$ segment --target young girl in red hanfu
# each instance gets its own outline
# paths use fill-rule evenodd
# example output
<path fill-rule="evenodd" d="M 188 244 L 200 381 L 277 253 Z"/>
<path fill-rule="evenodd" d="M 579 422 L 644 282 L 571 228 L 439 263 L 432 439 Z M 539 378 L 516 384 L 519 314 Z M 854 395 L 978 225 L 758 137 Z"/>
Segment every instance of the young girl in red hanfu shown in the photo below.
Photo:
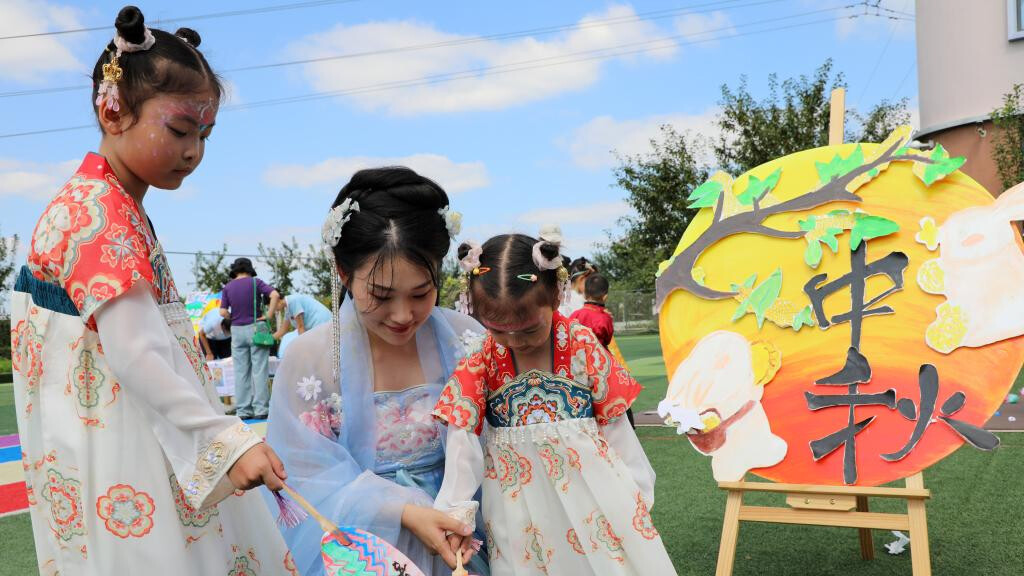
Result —
<path fill-rule="evenodd" d="M 589 329 L 562 316 L 557 310 L 567 279 L 557 238 L 537 239 L 517 234 L 493 237 L 481 247 L 463 243 L 459 250 L 460 266 L 466 274 L 469 305 L 488 333 L 460 364 L 443 391 L 433 414 L 448 424 L 445 476 L 434 506 L 469 523 L 478 505 L 472 495 L 483 484 L 483 512 L 491 571 L 495 576 L 528 574 L 671 575 L 676 573 L 648 513 L 653 503 L 654 472 L 624 414 L 642 387 L 614 360 Z M 451 536 L 452 549 L 462 544 L 462 536 Z"/>
<path fill-rule="evenodd" d="M 143 201 L 149 188 L 176 189 L 200 163 L 220 103 L 221 85 L 198 48 L 201 40 L 193 30 L 183 29 L 174 34 L 146 27 L 139 9 L 126 6 L 117 16 L 115 37 L 99 56 L 93 73 L 95 110 L 102 133 L 98 154 L 89 152 L 76 172 L 52 200 L 35 228 L 26 265 L 21 271 L 12 300 L 12 347 L 17 414 L 39 573 L 75 575 L 142 574 L 150 575 L 213 574 L 280 575 L 297 574 L 268 509 L 257 494 L 243 491 L 261 485 L 280 490 L 285 474 L 279 459 L 257 434 L 236 417 L 225 415 Z"/>

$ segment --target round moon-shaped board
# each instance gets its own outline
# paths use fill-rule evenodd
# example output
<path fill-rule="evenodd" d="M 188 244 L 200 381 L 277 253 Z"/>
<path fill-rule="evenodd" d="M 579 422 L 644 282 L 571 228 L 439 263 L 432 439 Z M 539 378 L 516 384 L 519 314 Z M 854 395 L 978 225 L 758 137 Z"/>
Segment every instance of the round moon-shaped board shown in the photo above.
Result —
<path fill-rule="evenodd" d="M 1024 268 L 1024 247 L 1014 225 L 1024 207 L 1024 193 L 995 200 L 984 188 L 957 169 L 963 163 L 942 150 L 918 151 L 906 148 L 908 128 L 881 144 L 847 144 L 804 151 L 766 163 L 734 179 L 720 172 L 689 197 L 701 209 L 683 235 L 675 254 L 659 271 L 660 336 L 670 387 L 663 407 L 677 409 L 674 422 L 697 449 L 711 456 L 716 479 L 740 479 L 747 470 L 770 480 L 789 483 L 878 485 L 912 475 L 950 455 L 969 438 L 984 439 L 981 427 L 1001 405 L 1024 361 Z M 922 393 L 929 365 L 938 381 L 937 394 Z M 827 440 L 852 427 L 854 441 Z M 841 385 L 815 383 L 832 375 Z M 850 408 L 849 398 L 867 398 Z"/>

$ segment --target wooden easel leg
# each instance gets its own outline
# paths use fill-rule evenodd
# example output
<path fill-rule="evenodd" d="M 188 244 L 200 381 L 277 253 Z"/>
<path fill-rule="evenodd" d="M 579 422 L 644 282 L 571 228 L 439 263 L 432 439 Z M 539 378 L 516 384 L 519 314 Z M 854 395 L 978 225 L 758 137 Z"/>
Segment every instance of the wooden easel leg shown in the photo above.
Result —
<path fill-rule="evenodd" d="M 910 527 L 912 571 L 913 576 L 931 576 L 929 541 L 926 518 L 925 501 L 918 499 L 910 499 L 908 503 L 908 514 Z M 907 488 L 924 488 L 923 476 L 920 472 L 905 479 Z"/>
<path fill-rule="evenodd" d="M 861 549 L 862 559 L 867 560 L 874 560 L 874 550 L 873 546 L 872 533 L 871 529 L 863 528 L 858 530 Z M 856 496 L 857 505 L 856 510 L 862 512 L 868 512 L 869 508 L 868 497 L 864 496 Z"/>
<path fill-rule="evenodd" d="M 732 576 L 739 531 L 739 515 L 743 493 L 739 491 L 728 491 L 726 504 L 716 572 L 716 576 Z"/>

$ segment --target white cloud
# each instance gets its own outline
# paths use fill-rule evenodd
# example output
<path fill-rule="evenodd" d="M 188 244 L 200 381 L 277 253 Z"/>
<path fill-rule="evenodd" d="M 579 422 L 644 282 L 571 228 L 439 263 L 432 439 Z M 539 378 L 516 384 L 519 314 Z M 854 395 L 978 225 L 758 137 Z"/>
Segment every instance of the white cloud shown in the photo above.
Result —
<path fill-rule="evenodd" d="M 80 159 L 54 163 L 40 163 L 28 162 L 7 158 L 0 158 L 0 197 L 7 196 L 15 196 L 37 201 L 48 201 L 55 196 L 62 186 L 80 165 Z"/>
<path fill-rule="evenodd" d="M 661 125 L 670 124 L 679 132 L 687 132 L 707 138 L 713 137 L 717 132 L 714 122 L 718 109 L 709 109 L 703 113 L 694 115 L 672 114 L 657 115 L 634 119 L 618 120 L 610 116 L 599 116 L 576 129 L 568 140 L 567 146 L 574 163 L 579 166 L 591 169 L 603 169 L 617 165 L 616 154 L 623 156 L 641 154 L 651 150 L 650 141 L 659 137 Z M 705 150 L 697 161 L 704 163 L 711 163 L 709 152 Z"/>
<path fill-rule="evenodd" d="M 720 10 L 707 14 L 692 13 L 681 16 L 675 20 L 675 27 L 677 31 L 685 36 L 688 41 L 700 41 L 703 45 L 713 47 L 718 45 L 718 41 L 710 38 L 720 38 L 736 34 L 736 31 L 728 14 Z"/>
<path fill-rule="evenodd" d="M 582 204 L 558 208 L 541 209 L 524 213 L 518 216 L 518 222 L 539 228 L 546 224 L 558 224 L 562 226 L 568 225 L 583 224 L 591 225 L 602 229 L 615 222 L 630 211 L 630 207 L 623 201 L 615 201 L 590 204 Z"/>
<path fill-rule="evenodd" d="M 308 187 L 326 185 L 332 188 L 339 188 L 357 171 L 365 168 L 400 165 L 408 167 L 440 184 L 451 195 L 489 185 L 489 179 L 485 165 L 481 162 L 456 163 L 447 157 L 435 154 L 415 154 L 403 157 L 368 157 L 364 156 L 331 158 L 312 165 L 289 164 L 271 166 L 264 172 L 264 181 L 271 186 L 283 188 Z"/>
<path fill-rule="evenodd" d="M 562 228 L 564 238 L 563 243 L 563 253 L 574 256 L 585 254 L 592 254 L 599 248 L 599 244 L 605 243 L 608 239 L 605 231 L 616 228 L 621 217 L 634 213 L 632 208 L 623 201 L 606 201 L 602 202 L 550 208 L 526 212 L 518 215 L 515 219 L 519 223 L 518 230 L 535 236 L 544 225 L 557 224 Z"/>
<path fill-rule="evenodd" d="M 475 71 L 455 79 L 442 78 L 430 83 L 408 86 L 405 82 L 458 72 L 496 67 L 512 70 L 523 67 L 522 62 L 543 59 L 539 64 L 551 64 L 591 56 L 590 52 L 627 44 L 650 43 L 630 49 L 649 47 L 657 50 L 620 58 L 669 58 L 676 52 L 676 44 L 654 25 L 640 20 L 608 26 L 579 27 L 552 38 L 529 37 L 506 40 L 483 40 L 469 44 L 313 63 L 306 66 L 305 75 L 316 91 L 338 91 L 385 84 L 398 84 L 397 88 L 348 95 L 360 107 L 371 110 L 382 109 L 398 116 L 470 110 L 499 109 L 547 98 L 589 86 L 598 80 L 605 60 L 594 59 L 521 71 L 487 75 Z M 308 36 L 293 45 L 290 50 L 298 58 L 315 58 L 347 53 L 386 50 L 404 46 L 469 40 L 474 37 L 443 32 L 430 25 L 410 21 L 369 23 L 352 26 L 339 25 L 328 31 Z M 615 5 L 603 12 L 581 18 L 580 24 L 611 18 L 628 18 L 636 14 L 630 6 Z"/>
<path fill-rule="evenodd" d="M 47 73 L 70 70 L 83 71 L 84 66 L 75 56 L 67 44 L 70 36 L 41 36 L 4 40 L 0 56 L 0 79 L 22 82 L 37 82 L 43 79 Z M 0 0 L 0 36 L 22 35 L 64 29 L 81 27 L 75 8 L 34 0 Z"/>

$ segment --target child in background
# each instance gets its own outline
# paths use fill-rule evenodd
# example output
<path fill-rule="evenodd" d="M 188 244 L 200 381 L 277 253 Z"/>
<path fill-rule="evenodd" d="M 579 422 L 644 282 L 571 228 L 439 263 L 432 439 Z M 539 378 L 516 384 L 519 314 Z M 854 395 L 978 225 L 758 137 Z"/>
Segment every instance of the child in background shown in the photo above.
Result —
<path fill-rule="evenodd" d="M 568 317 L 576 311 L 582 308 L 585 302 L 584 290 L 586 278 L 591 274 L 597 272 L 596 267 L 584 257 L 578 257 L 566 265 L 569 275 L 569 288 L 563 296 L 560 302 L 559 311 L 562 315 Z M 569 258 L 563 258 L 563 263 Z"/>
<path fill-rule="evenodd" d="M 198 335 L 207 361 L 229 358 L 231 354 L 230 319 L 222 316 L 219 308 L 208 311 L 202 318 Z"/>
<path fill-rule="evenodd" d="M 102 51 L 92 73 L 95 111 L 102 135 L 98 153 L 89 153 L 40 218 L 12 298 L 12 351 L 15 398 L 38 566 L 40 574 L 90 575 L 143 574 L 155 576 L 228 574 L 287 575 L 291 559 L 266 507 L 250 489 L 262 484 L 281 490 L 285 476 L 283 465 L 259 435 L 234 416 L 225 416 L 201 354 L 198 342 L 143 202 L 150 187 L 173 190 L 201 163 L 223 89 L 201 52 L 199 34 L 186 28 L 174 34 L 146 27 L 141 11 L 129 5 L 117 14 L 115 38 Z"/>
<path fill-rule="evenodd" d="M 609 284 L 606 278 L 594 270 L 587 275 L 584 284 L 584 291 L 585 301 L 583 307 L 572 313 L 570 319 L 575 320 L 591 329 L 600 342 L 624 369 L 629 370 L 614 339 L 614 319 L 605 306 L 608 296 Z M 631 426 L 635 427 L 634 415 L 630 407 L 625 414 Z"/>
<path fill-rule="evenodd" d="M 607 279 L 599 273 L 593 273 L 586 278 L 584 289 L 585 302 L 582 308 L 572 313 L 570 319 L 575 320 L 592 330 L 602 345 L 607 348 L 612 340 L 614 333 L 614 325 L 612 315 L 605 309 L 605 303 L 607 299 L 609 285 Z"/>
<path fill-rule="evenodd" d="M 284 312 L 274 336 L 279 342 L 277 356 L 283 360 L 287 349 L 296 337 L 323 324 L 331 323 L 331 312 L 327 307 L 312 296 L 307 294 L 289 294 L 284 296 L 278 301 L 277 310 L 268 315 L 273 316 L 278 312 Z"/>
<path fill-rule="evenodd" d="M 491 570 L 496 576 L 526 574 L 577 575 L 672 575 L 676 573 L 650 517 L 655 476 L 633 430 L 622 416 L 642 387 L 619 366 L 588 328 L 559 314 L 558 304 L 568 278 L 560 254 L 559 238 L 536 239 L 519 234 L 495 236 L 481 247 L 465 243 L 459 248 L 460 268 L 467 274 L 468 301 L 489 334 L 474 346 L 448 382 L 433 413 L 448 425 L 445 475 L 434 507 L 470 523 L 478 506 L 472 496 L 483 483 L 483 511 Z M 465 537 L 454 535 L 448 539 L 453 550 L 461 546 Z"/>

